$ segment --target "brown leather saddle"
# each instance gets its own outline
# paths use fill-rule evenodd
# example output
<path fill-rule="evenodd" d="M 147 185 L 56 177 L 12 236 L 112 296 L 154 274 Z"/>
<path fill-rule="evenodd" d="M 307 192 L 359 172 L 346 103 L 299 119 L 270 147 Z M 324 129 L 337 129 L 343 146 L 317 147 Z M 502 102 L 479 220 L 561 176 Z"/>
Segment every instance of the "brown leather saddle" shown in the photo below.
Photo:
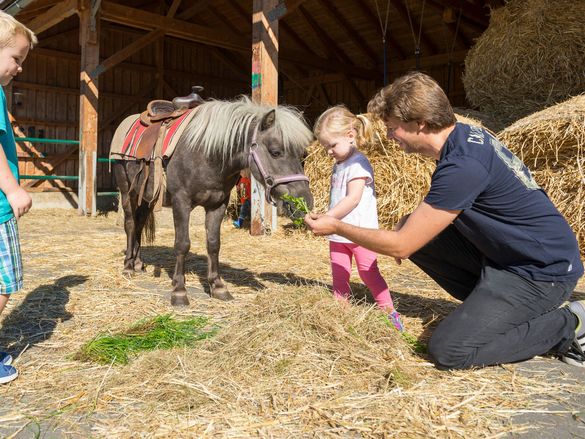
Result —
<path fill-rule="evenodd" d="M 205 102 L 199 94 L 204 88 L 200 86 L 193 86 L 191 94 L 186 96 L 176 97 L 171 101 L 165 100 L 154 100 L 149 102 L 145 111 L 141 113 L 140 118 L 141 122 L 147 127 L 142 136 L 136 150 L 136 159 L 139 160 L 143 159 L 147 161 L 151 159 L 157 143 L 161 142 L 168 128 L 181 116 L 190 109 L 194 108 Z"/>
<path fill-rule="evenodd" d="M 192 93 L 186 96 L 176 97 L 171 101 L 163 100 L 154 100 L 148 103 L 147 108 L 140 116 L 141 123 L 147 127 L 143 132 L 135 151 L 136 160 L 140 161 L 141 165 L 131 184 L 130 191 L 137 187 L 138 193 L 138 205 L 142 203 L 150 172 L 150 162 L 154 161 L 153 197 L 148 201 L 149 205 L 155 204 L 155 211 L 160 210 L 163 198 L 161 194 L 166 186 L 162 158 L 162 152 L 165 135 L 170 127 L 179 120 L 179 118 L 189 110 L 205 102 L 198 93 L 204 89 L 200 86 L 192 86 Z"/>

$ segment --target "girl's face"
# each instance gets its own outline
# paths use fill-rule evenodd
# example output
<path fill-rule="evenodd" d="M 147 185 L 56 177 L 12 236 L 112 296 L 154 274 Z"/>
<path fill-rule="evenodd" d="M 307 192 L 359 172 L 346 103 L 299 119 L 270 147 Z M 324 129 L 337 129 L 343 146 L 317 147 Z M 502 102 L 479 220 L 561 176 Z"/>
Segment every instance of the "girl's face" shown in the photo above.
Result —
<path fill-rule="evenodd" d="M 353 130 L 349 130 L 345 135 L 330 135 L 326 132 L 323 132 L 319 138 L 320 143 L 323 145 L 328 155 L 334 158 L 338 164 L 351 156 L 355 148 L 355 133 Z"/>
<path fill-rule="evenodd" d="M 0 85 L 5 86 L 9 84 L 11 80 L 23 71 L 21 66 L 28 54 L 31 45 L 25 35 L 18 33 L 14 36 L 12 43 L 5 47 L 0 49 Z"/>

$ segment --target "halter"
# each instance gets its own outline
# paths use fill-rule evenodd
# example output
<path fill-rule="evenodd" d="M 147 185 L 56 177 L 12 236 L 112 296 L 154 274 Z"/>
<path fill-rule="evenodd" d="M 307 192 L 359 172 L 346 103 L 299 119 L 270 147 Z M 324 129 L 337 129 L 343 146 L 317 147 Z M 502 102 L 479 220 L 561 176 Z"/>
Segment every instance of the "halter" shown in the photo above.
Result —
<path fill-rule="evenodd" d="M 264 181 L 265 187 L 265 195 L 266 201 L 272 205 L 276 205 L 276 204 L 271 195 L 272 190 L 278 185 L 296 181 L 310 181 L 304 174 L 294 174 L 283 176 L 272 176 L 268 174 L 263 166 L 260 158 L 257 152 L 258 146 L 257 140 L 258 124 L 255 128 L 249 151 L 248 160 L 248 165 L 249 167 L 253 161 L 255 163 Z"/>

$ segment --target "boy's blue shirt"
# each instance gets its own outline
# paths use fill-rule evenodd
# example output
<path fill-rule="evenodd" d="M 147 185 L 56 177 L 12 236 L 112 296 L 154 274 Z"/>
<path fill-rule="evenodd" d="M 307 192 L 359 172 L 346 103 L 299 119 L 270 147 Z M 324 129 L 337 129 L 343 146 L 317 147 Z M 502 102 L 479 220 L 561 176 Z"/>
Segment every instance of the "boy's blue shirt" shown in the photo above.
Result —
<path fill-rule="evenodd" d="M 15 141 L 13 132 L 8 115 L 6 97 L 3 87 L 0 86 L 0 143 L 8 160 L 8 164 L 15 178 L 19 181 L 18 168 L 18 161 Z M 14 214 L 4 192 L 0 191 L 0 224 L 4 223 L 14 217 Z"/>

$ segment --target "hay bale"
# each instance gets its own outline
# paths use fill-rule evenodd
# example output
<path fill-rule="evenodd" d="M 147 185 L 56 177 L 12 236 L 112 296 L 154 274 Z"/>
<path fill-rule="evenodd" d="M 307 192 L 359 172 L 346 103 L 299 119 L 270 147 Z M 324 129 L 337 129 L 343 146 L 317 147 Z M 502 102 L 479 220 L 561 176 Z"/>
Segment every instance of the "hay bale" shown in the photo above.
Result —
<path fill-rule="evenodd" d="M 360 149 L 367 156 L 373 166 L 377 197 L 377 202 L 380 228 L 392 228 L 403 216 L 412 212 L 422 200 L 430 187 L 431 175 L 435 168 L 434 160 L 415 154 L 405 154 L 396 142 L 386 137 L 386 128 L 380 120 L 373 121 L 376 141 Z M 309 177 L 316 210 L 323 213 L 328 209 L 331 172 L 333 167 L 333 161 L 325 152 L 323 147 L 316 141 L 309 148 L 309 153 L 305 163 L 305 174 Z M 482 126 L 481 122 L 471 118 L 456 114 L 457 120 L 472 125 Z"/>
<path fill-rule="evenodd" d="M 473 109 L 453 107 L 457 119 L 461 122 L 468 123 L 468 124 L 481 126 L 495 133 L 501 131 L 505 126 L 498 118 L 496 115 L 484 113 Z"/>
<path fill-rule="evenodd" d="M 503 7 L 491 11 L 490 27 L 478 38 L 474 47 L 470 49 L 466 58 L 463 82 L 468 101 L 483 112 L 500 115 L 506 124 L 585 91 L 585 76 L 583 68 L 585 49 L 585 21 L 581 18 L 585 13 L 585 2 L 569 0 L 550 1 L 546 0 L 511 0 Z"/>
<path fill-rule="evenodd" d="M 499 133 L 498 137 L 530 168 L 535 179 L 544 190 L 569 223 L 577 236 L 581 251 L 585 256 L 585 94 L 570 99 L 562 103 L 531 115 L 516 122 Z"/>

